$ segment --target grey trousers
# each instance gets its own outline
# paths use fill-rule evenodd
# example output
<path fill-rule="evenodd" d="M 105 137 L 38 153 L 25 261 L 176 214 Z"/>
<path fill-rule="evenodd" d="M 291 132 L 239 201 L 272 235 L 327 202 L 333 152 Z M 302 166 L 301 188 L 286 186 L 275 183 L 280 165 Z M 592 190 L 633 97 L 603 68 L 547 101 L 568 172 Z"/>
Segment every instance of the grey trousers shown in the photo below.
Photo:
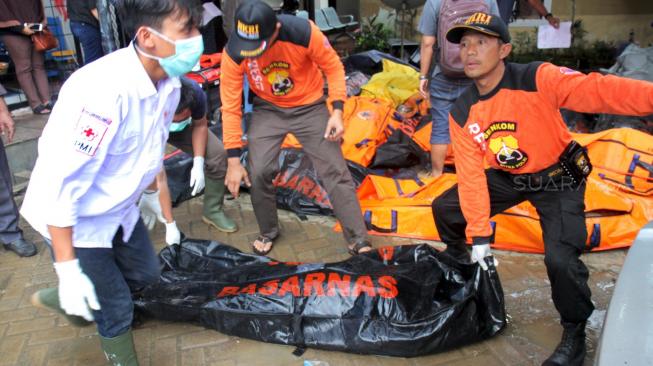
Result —
<path fill-rule="evenodd" d="M 18 227 L 19 217 L 18 209 L 13 198 L 13 192 L 11 172 L 10 172 L 5 149 L 2 139 L 0 137 L 0 243 L 8 244 L 22 238 L 23 237 L 22 230 Z"/>
<path fill-rule="evenodd" d="M 278 221 L 275 188 L 272 183 L 279 170 L 278 161 L 282 142 L 288 133 L 295 135 L 303 147 L 304 152 L 308 155 L 328 195 L 336 217 L 340 221 L 346 241 L 351 244 L 367 238 L 367 231 L 361 212 L 360 204 L 356 197 L 354 184 L 344 159 L 339 143 L 326 140 L 324 136 L 329 114 L 323 99 L 314 104 L 290 108 L 283 108 L 264 101 L 260 98 L 255 98 L 251 122 L 248 133 L 249 147 L 248 167 L 252 185 L 250 192 L 254 211 L 261 234 L 273 238 L 278 235 Z"/>
<path fill-rule="evenodd" d="M 209 129 L 205 155 L 205 174 L 207 178 L 223 182 L 226 175 L 227 163 L 227 156 L 223 144 L 213 132 Z M 192 128 L 188 126 L 185 130 L 169 134 L 168 143 L 193 156 L 192 137 Z"/>

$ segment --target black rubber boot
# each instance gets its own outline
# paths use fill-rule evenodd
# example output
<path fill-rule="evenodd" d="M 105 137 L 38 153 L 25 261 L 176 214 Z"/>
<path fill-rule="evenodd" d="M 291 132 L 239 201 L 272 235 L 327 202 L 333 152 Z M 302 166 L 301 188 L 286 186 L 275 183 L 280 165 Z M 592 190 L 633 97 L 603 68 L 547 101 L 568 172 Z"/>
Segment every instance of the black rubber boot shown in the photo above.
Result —
<path fill-rule="evenodd" d="M 586 353 L 585 337 L 586 335 L 585 330 L 586 322 L 578 323 L 571 323 L 561 322 L 564 329 L 561 341 L 553 353 L 541 366 L 582 366 Z"/>

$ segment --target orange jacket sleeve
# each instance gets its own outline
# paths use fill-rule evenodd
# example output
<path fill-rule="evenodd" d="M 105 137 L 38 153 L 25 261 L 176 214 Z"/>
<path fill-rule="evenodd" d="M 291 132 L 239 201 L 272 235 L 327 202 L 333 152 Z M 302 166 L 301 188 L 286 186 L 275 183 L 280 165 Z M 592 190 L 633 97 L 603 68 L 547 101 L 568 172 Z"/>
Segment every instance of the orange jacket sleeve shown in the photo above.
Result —
<path fill-rule="evenodd" d="M 462 212 L 467 222 L 466 231 L 466 236 L 473 239 L 474 244 L 487 244 L 492 233 L 490 222 L 490 201 L 484 165 L 484 153 L 479 146 L 473 139 L 472 135 L 468 133 L 449 115 L 450 134 L 455 158 L 455 164 L 458 183 L 459 198 Z"/>
<path fill-rule="evenodd" d="M 325 75 L 327 80 L 328 88 L 328 94 L 327 105 L 342 108 L 346 97 L 346 89 L 344 68 L 337 53 L 330 44 L 327 38 L 319 29 L 315 24 L 311 22 L 311 38 L 309 44 L 308 50 L 310 57 Z"/>
<path fill-rule="evenodd" d="M 538 91 L 544 92 L 547 97 L 555 108 L 565 108 L 584 113 L 603 113 L 644 116 L 653 113 L 653 83 L 609 75 L 604 75 L 597 73 L 583 74 L 565 67 L 559 67 L 549 63 L 544 63 L 539 68 L 536 76 Z"/>
<path fill-rule="evenodd" d="M 244 73 L 241 65 L 238 65 L 225 51 L 221 63 L 220 95 L 222 104 L 223 138 L 224 146 L 229 157 L 239 157 L 243 144 L 241 139 L 243 133 L 241 124 L 242 116 L 242 105 L 243 79 Z"/>

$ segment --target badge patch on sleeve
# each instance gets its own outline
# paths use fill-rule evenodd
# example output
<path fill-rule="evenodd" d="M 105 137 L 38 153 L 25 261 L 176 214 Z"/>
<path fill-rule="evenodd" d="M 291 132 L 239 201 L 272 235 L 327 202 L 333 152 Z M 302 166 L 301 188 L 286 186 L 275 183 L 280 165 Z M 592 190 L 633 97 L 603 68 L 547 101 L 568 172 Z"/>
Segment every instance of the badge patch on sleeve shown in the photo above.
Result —
<path fill-rule="evenodd" d="M 110 120 L 84 110 L 81 113 L 73 134 L 73 141 L 74 149 L 79 152 L 90 156 L 94 156 L 104 137 L 111 121 Z"/>

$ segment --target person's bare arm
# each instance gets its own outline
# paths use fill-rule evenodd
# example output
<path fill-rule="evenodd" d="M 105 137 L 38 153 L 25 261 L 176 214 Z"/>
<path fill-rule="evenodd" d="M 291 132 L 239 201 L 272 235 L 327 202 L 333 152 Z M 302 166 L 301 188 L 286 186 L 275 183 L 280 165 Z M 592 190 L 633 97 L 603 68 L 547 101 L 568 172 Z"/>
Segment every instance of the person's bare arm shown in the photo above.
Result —
<path fill-rule="evenodd" d="M 537 11 L 539 15 L 545 18 L 549 23 L 549 24 L 555 28 L 559 28 L 559 24 L 560 22 L 559 18 L 555 17 L 544 7 L 543 3 L 539 0 L 528 0 L 529 4 Z"/>
<path fill-rule="evenodd" d="M 162 214 L 168 224 L 174 221 L 172 210 L 172 205 L 170 192 L 169 187 L 167 181 L 167 175 L 165 169 L 162 169 L 160 173 L 157 175 L 156 180 L 158 186 L 159 192 L 159 200 L 161 207 Z"/>
<path fill-rule="evenodd" d="M 198 156 L 205 157 L 205 155 L 208 137 L 208 122 L 206 117 L 201 118 L 201 119 L 193 121 L 192 130 L 192 136 L 191 138 L 192 142 L 193 156 L 196 157 Z"/>
<path fill-rule="evenodd" d="M 10 112 L 4 100 L 4 97 L 0 97 L 0 133 L 7 138 L 7 143 L 11 143 L 13 139 L 14 133 L 14 122 Z"/>
<path fill-rule="evenodd" d="M 421 40 L 420 59 L 420 92 L 423 97 L 427 98 L 429 94 L 428 89 L 429 70 L 434 52 L 434 47 L 436 43 L 436 37 L 423 35 Z"/>
<path fill-rule="evenodd" d="M 52 247 L 55 259 L 55 262 L 63 262 L 73 260 L 76 258 L 72 242 L 73 232 L 72 227 L 57 227 L 48 225 L 48 230 L 51 237 Z"/>

